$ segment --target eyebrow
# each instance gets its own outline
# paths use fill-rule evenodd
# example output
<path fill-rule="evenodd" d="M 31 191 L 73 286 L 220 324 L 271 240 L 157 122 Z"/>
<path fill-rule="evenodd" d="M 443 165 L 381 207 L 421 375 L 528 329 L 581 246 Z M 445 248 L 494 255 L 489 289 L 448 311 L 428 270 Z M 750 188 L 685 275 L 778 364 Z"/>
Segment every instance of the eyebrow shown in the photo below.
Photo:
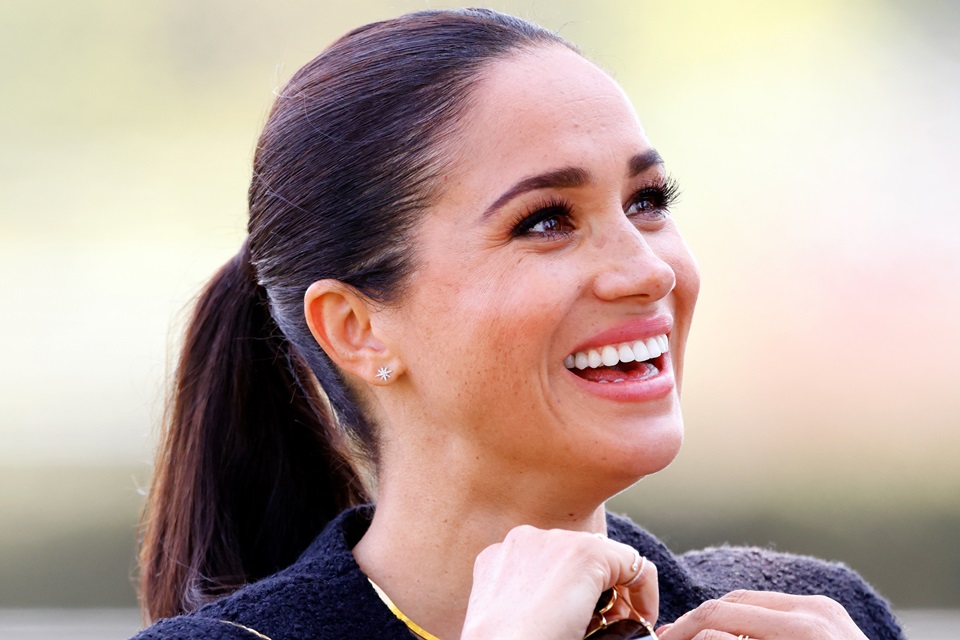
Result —
<path fill-rule="evenodd" d="M 635 177 L 654 166 L 660 166 L 664 165 L 664 161 L 658 152 L 654 149 L 650 149 L 645 152 L 636 155 L 631 158 L 628 164 L 629 170 L 629 177 Z"/>
<path fill-rule="evenodd" d="M 578 167 L 564 167 L 520 180 L 501 195 L 482 214 L 481 219 L 487 218 L 511 200 L 527 192 L 542 189 L 548 189 L 573 188 L 582 186 L 591 180 L 590 172 Z M 650 149 L 632 157 L 628 163 L 628 177 L 634 177 L 654 166 L 664 164 L 662 157 L 655 149 Z"/>

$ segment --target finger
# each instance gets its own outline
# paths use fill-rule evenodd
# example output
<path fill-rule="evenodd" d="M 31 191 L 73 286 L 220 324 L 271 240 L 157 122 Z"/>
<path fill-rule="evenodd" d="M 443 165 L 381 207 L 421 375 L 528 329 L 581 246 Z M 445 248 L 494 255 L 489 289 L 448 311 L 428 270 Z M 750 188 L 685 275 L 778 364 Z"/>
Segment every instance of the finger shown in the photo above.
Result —
<path fill-rule="evenodd" d="M 832 599 L 819 595 L 797 595 L 778 592 L 766 591 L 735 590 L 721 597 L 722 601 L 756 606 L 778 611 L 787 612 L 803 611 L 818 612 L 827 614 L 837 612 L 838 608 L 842 609 L 841 605 Z"/>
<path fill-rule="evenodd" d="M 628 599 L 633 609 L 653 625 L 657 621 L 659 606 L 659 596 L 657 567 L 652 562 L 640 555 L 638 551 L 631 546 L 607 539 L 607 547 L 614 555 L 615 563 L 611 565 L 611 584 L 606 584 L 605 589 L 615 585 Z"/>
<path fill-rule="evenodd" d="M 692 640 L 760 640 L 760 639 L 747 636 L 741 634 L 735 635 L 727 632 L 714 630 L 706 630 L 701 632 Z M 668 631 L 672 624 L 667 624 L 656 630 L 657 636 L 660 640 L 666 637 Z"/>
<path fill-rule="evenodd" d="M 640 555 L 638 551 L 629 545 L 608 539 L 604 539 L 606 551 L 609 555 L 611 570 L 610 583 L 606 585 L 607 588 L 617 585 L 626 586 L 633 581 L 630 586 L 648 579 L 648 571 L 652 574 L 656 573 L 655 568 L 651 571 L 653 564 Z"/>
<path fill-rule="evenodd" d="M 627 596 L 635 610 L 646 620 L 655 625 L 659 612 L 659 598 L 658 571 L 656 565 L 648 560 L 644 562 L 641 558 L 641 566 L 642 572 L 638 571 L 637 575 L 624 587 L 628 592 Z"/>
<path fill-rule="evenodd" d="M 796 616 L 787 612 L 718 599 L 707 601 L 679 618 L 660 635 L 661 640 L 689 640 L 704 632 L 725 632 L 736 637 L 741 635 L 755 639 L 760 638 L 772 639 L 782 636 L 783 631 L 790 628 L 792 622 L 796 622 Z"/>

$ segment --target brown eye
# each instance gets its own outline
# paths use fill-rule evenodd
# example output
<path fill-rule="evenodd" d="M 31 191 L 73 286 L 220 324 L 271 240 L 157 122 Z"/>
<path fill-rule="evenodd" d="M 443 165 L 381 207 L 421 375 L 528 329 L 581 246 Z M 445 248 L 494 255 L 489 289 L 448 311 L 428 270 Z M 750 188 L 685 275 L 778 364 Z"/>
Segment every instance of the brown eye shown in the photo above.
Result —
<path fill-rule="evenodd" d="M 572 209 L 564 203 L 549 202 L 534 208 L 515 224 L 512 234 L 515 237 L 541 237 L 549 239 L 558 236 L 565 235 L 572 232 L 575 228 L 572 221 Z"/>
<path fill-rule="evenodd" d="M 551 235 L 570 232 L 573 228 L 566 216 L 556 215 L 544 218 L 530 227 L 527 232 L 532 233 L 546 235 Z"/>
<path fill-rule="evenodd" d="M 624 211 L 627 216 L 642 221 L 654 222 L 662 220 L 669 216 L 669 210 L 679 194 L 679 188 L 673 179 L 669 178 L 658 183 L 644 187 L 637 191 L 629 201 Z"/>
<path fill-rule="evenodd" d="M 645 220 L 659 220 L 666 217 L 668 213 L 662 198 L 655 195 L 647 195 L 639 194 L 625 210 L 626 214 L 631 217 L 639 217 Z"/>

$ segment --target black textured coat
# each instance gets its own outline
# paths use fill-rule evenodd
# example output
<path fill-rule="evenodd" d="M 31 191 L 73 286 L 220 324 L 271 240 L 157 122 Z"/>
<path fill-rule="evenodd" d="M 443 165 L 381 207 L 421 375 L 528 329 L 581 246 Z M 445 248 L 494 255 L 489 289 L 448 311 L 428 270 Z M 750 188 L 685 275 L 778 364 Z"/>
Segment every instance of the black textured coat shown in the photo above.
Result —
<path fill-rule="evenodd" d="M 355 561 L 351 551 L 368 527 L 373 511 L 369 506 L 345 512 L 327 526 L 296 563 L 280 572 L 185 615 L 160 621 L 136 636 L 134 640 L 250 640 L 266 637 L 272 640 L 338 640 L 365 639 L 411 640 L 413 634 L 382 602 Z M 632 546 L 658 566 L 660 592 L 660 624 L 669 623 L 706 600 L 720 596 L 736 588 L 826 595 L 840 602 L 870 640 L 903 640 L 904 636 L 887 605 L 858 574 L 843 565 L 824 562 L 813 558 L 773 552 L 757 548 L 729 547 L 712 548 L 676 556 L 651 535 L 624 518 L 608 514 L 608 536 Z"/>

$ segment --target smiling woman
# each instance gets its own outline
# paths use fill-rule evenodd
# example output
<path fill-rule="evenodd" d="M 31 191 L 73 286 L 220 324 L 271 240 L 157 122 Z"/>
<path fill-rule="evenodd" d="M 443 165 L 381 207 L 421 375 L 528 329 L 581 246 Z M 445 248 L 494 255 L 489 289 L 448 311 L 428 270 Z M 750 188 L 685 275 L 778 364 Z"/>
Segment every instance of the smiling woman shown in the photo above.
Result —
<path fill-rule="evenodd" d="M 677 557 L 642 529 L 603 510 L 606 499 L 671 463 L 684 439 L 679 400 L 686 340 L 699 287 L 699 272 L 668 211 L 677 191 L 619 86 L 559 37 L 523 21 L 486 10 L 421 12 L 361 28 L 345 36 L 297 73 L 280 93 L 257 147 L 250 197 L 249 238 L 202 295 L 181 356 L 174 398 L 144 521 L 141 597 L 148 618 L 169 618 L 142 632 L 140 638 L 529 638 L 640 637 L 659 633 L 661 638 L 849 639 L 902 637 L 886 605 L 860 578 L 843 566 L 751 549 L 715 549 Z"/>

